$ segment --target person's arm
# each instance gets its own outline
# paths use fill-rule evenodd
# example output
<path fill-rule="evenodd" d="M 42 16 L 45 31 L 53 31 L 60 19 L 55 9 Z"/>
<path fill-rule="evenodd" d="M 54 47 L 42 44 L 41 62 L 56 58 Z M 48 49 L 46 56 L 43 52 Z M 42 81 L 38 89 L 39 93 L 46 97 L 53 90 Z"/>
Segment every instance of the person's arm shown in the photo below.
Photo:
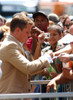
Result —
<path fill-rule="evenodd" d="M 47 92 L 49 92 L 51 88 L 52 86 L 53 88 L 56 92 L 56 85 L 58 84 L 62 84 L 70 81 L 70 80 L 64 77 L 62 72 L 61 74 L 60 74 L 51 80 L 50 81 L 47 85 Z"/>
<path fill-rule="evenodd" d="M 33 33 L 32 40 L 32 45 L 31 49 L 31 53 L 34 57 L 34 55 L 37 45 L 37 39 L 35 35 Z"/>
<path fill-rule="evenodd" d="M 40 58 L 41 54 L 41 46 L 44 41 L 44 36 L 45 35 L 42 34 L 38 35 L 38 40 L 36 49 L 34 55 L 34 59 L 38 59 L 39 56 Z"/>
<path fill-rule="evenodd" d="M 37 44 L 34 55 L 34 60 L 39 58 L 37 57 L 40 57 L 41 55 L 41 45 L 38 41 Z"/>
<path fill-rule="evenodd" d="M 73 80 L 73 69 L 69 68 L 65 68 L 61 69 L 63 70 L 63 76 L 68 79 L 71 80 Z"/>
<path fill-rule="evenodd" d="M 49 57 L 51 57 L 50 54 L 45 54 L 44 56 L 40 57 L 36 60 L 32 61 L 29 61 L 22 53 L 20 49 L 20 47 L 17 47 L 19 46 L 15 43 L 11 43 L 10 45 L 6 46 L 6 50 L 7 50 L 5 54 L 4 55 L 4 59 L 6 59 L 8 63 L 12 64 L 16 69 L 26 74 L 32 74 L 42 70 L 43 69 L 47 67 L 49 67 Z M 0 53 L 1 55 L 1 51 Z"/>
<path fill-rule="evenodd" d="M 44 32 L 42 31 L 37 27 L 36 26 L 32 27 L 31 33 L 32 39 L 33 37 L 32 44 L 31 53 L 34 57 L 36 49 L 38 40 L 37 36 L 38 38 L 38 34 L 39 35 Z"/>
<path fill-rule="evenodd" d="M 57 56 L 61 53 L 65 53 L 63 52 L 67 53 L 71 53 L 72 52 L 72 48 L 70 44 L 61 49 L 55 52 L 54 53 L 55 56 Z"/>
<path fill-rule="evenodd" d="M 62 54 L 58 55 L 58 57 L 60 60 L 61 61 L 65 63 L 70 61 L 73 60 L 73 54 L 61 53 Z"/>

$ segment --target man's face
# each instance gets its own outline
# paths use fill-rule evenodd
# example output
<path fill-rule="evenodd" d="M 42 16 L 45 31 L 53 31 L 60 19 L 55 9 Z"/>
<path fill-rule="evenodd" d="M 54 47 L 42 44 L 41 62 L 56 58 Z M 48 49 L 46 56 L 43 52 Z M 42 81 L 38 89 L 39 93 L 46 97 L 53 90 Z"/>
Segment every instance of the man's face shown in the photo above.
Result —
<path fill-rule="evenodd" d="M 47 26 L 48 28 L 49 23 L 47 19 L 48 18 L 43 17 L 45 16 L 39 15 L 37 17 L 36 15 L 35 22 L 35 26 L 42 30 L 43 31 L 47 32 L 45 31 L 47 31 Z"/>
<path fill-rule="evenodd" d="M 32 35 L 30 34 L 31 32 L 32 25 L 28 24 L 27 27 L 22 30 L 21 30 L 20 34 L 20 38 L 22 43 L 26 42 L 27 38 Z"/>

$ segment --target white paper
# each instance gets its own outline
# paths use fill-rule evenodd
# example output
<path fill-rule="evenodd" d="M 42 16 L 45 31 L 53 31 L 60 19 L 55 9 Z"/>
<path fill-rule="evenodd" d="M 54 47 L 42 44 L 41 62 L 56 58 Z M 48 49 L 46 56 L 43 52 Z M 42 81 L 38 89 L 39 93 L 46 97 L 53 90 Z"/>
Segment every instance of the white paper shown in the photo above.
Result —
<path fill-rule="evenodd" d="M 57 42 L 59 43 L 68 43 L 73 42 L 73 35 L 69 34 L 66 35 Z"/>
<path fill-rule="evenodd" d="M 51 56 L 49 56 L 48 59 L 49 63 L 53 63 L 53 60 Z"/>

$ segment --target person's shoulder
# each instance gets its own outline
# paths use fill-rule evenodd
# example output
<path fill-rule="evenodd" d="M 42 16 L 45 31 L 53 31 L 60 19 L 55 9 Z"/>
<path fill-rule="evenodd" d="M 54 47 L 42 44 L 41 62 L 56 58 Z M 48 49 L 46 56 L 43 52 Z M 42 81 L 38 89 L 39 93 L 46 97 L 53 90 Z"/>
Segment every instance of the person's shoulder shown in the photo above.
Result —
<path fill-rule="evenodd" d="M 7 35 L 1 44 L 0 48 L 1 46 L 2 50 L 4 47 L 4 49 L 10 47 L 11 46 L 15 47 L 17 44 L 17 42 L 12 39 L 11 40 L 9 35 Z"/>

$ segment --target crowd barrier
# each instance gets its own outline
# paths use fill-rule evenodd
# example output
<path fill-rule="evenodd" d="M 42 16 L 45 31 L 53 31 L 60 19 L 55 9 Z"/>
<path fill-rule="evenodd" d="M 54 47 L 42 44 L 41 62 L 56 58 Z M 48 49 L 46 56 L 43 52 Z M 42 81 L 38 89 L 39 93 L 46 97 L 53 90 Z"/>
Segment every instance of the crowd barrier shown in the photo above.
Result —
<path fill-rule="evenodd" d="M 42 98 L 48 98 L 48 100 L 58 100 L 59 97 L 65 98 L 65 100 L 73 100 L 72 97 L 73 99 L 73 92 L 50 92 L 52 93 L 48 92 L 50 93 L 20 93 L 16 94 L 18 93 L 14 94 L 0 94 L 0 100 L 7 100 L 5 99 L 10 100 L 10 99 L 14 100 L 18 99 L 19 100 L 29 99 L 38 98 L 40 100 Z M 41 84 L 46 84 L 50 81 L 48 80 L 34 80 L 36 81 L 31 81 L 31 84 L 40 84 L 41 87 Z M 41 88 L 40 87 L 40 89 L 41 89 Z M 64 100 L 64 99 L 63 98 L 63 100 Z"/>
<path fill-rule="evenodd" d="M 70 93 L 73 89 L 73 84 L 72 86 L 73 82 L 73 81 L 69 83 L 67 83 L 62 85 L 61 90 L 62 90 L 61 94 L 68 93 Z M 40 85 L 45 84 L 49 84 L 47 83 L 51 80 L 35 80 L 31 81 L 31 84 L 36 85 L 34 84 L 39 84 L 40 86 L 40 94 L 42 90 L 42 86 Z M 60 96 L 58 97 L 57 95 L 56 99 L 54 96 L 54 98 L 50 97 L 49 100 L 73 100 L 73 98 L 69 97 L 67 97 L 68 95 L 64 97 L 66 98 L 62 98 L 65 96 L 62 95 Z M 52 88 L 50 92 L 52 93 L 55 92 L 56 93 Z M 60 93 L 60 91 L 57 92 L 58 95 L 60 95 L 58 93 Z M 53 93 L 52 95 L 54 95 Z M 42 100 L 41 98 L 40 100 Z M 61 97 L 61 98 L 60 99 L 60 97 Z"/>
<path fill-rule="evenodd" d="M 61 92 L 63 93 L 23 93 L 19 94 L 21 93 L 17 94 L 0 94 L 0 100 L 10 99 L 8 100 L 13 99 L 20 99 L 21 100 L 29 98 L 45 98 L 43 97 L 48 98 L 52 98 L 65 97 L 73 97 L 73 92 L 63 92 L 65 93 Z"/>

